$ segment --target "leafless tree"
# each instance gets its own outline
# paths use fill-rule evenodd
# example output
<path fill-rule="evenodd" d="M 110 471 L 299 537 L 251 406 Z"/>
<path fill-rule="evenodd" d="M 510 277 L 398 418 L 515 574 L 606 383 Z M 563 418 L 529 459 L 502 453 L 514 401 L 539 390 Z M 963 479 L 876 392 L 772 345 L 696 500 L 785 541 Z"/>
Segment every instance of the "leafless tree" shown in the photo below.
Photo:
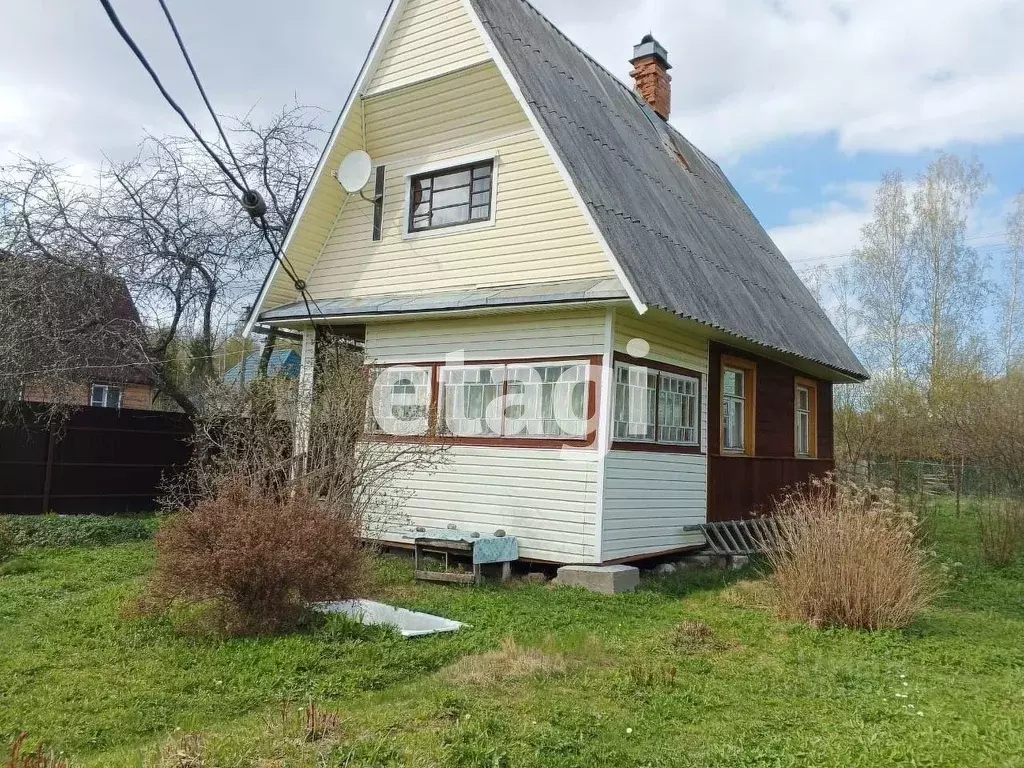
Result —
<path fill-rule="evenodd" d="M 860 316 L 865 328 L 865 349 L 874 367 L 897 379 L 903 377 L 908 368 L 913 334 L 913 313 L 915 301 L 915 255 L 910 243 L 912 219 L 903 176 L 897 172 L 889 172 L 884 176 L 876 194 L 873 219 L 862 229 L 862 245 L 853 253 L 852 274 Z"/>
<path fill-rule="evenodd" d="M 982 350 L 980 323 L 988 290 L 983 264 L 976 251 L 965 243 L 969 217 L 988 183 L 986 174 L 977 159 L 964 160 L 954 155 L 941 153 L 921 177 L 912 202 L 914 225 L 912 240 L 916 258 L 918 284 L 920 289 L 917 315 L 926 331 L 927 341 L 924 373 L 930 395 L 941 378 L 964 366 L 978 367 Z"/>
<path fill-rule="evenodd" d="M 148 137 L 134 159 L 106 163 L 89 178 L 76 177 L 59 164 L 23 157 L 0 169 L 0 249 L 32 263 L 70 265 L 92 273 L 116 276 L 126 281 L 141 316 L 142 333 L 120 334 L 117 339 L 126 358 L 147 364 L 160 391 L 191 416 L 202 410 L 207 385 L 215 378 L 214 356 L 219 345 L 231 334 L 241 314 L 242 305 L 256 289 L 272 257 L 267 234 L 246 217 L 221 172 L 192 139 Z M 266 218 L 270 239 L 280 242 L 293 221 L 313 171 L 322 139 L 318 110 L 297 106 L 283 110 L 265 125 L 246 117 L 235 122 L 231 133 L 238 160 L 250 185 L 261 191 L 269 204 Z M 37 311 L 22 312 L 8 305 L 6 335 L 16 339 L 30 335 L 39 319 Z M 29 369 L 17 364 L 0 373 L 9 383 L 23 380 Z M 55 371 L 71 367 L 54 348 L 47 365 Z M 10 303 L 5 292 L 0 301 Z"/>

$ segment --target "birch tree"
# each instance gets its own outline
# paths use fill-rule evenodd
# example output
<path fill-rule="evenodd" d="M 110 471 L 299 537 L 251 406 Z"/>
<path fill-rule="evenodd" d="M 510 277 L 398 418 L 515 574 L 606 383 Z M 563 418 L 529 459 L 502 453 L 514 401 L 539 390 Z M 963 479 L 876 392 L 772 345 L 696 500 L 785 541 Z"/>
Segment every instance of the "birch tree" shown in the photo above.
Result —
<path fill-rule="evenodd" d="M 1004 273 L 999 292 L 999 333 L 1001 365 L 1004 374 L 1008 377 L 1015 369 L 1024 366 L 1024 190 L 1016 198 L 1007 222 L 1008 235 L 1007 240 L 1009 248 L 1004 267 Z"/>
<path fill-rule="evenodd" d="M 918 290 L 917 315 L 926 335 L 924 373 L 930 398 L 937 381 L 960 367 L 977 367 L 983 352 L 980 329 L 987 291 L 984 275 L 984 266 L 976 251 L 966 244 L 966 235 L 970 216 L 987 185 L 987 176 L 977 159 L 964 160 L 954 155 L 941 153 L 921 176 L 912 203 L 914 226 L 912 237 Z"/>
<path fill-rule="evenodd" d="M 861 246 L 854 252 L 851 266 L 854 289 L 864 330 L 864 348 L 871 366 L 897 380 L 902 378 L 909 367 L 914 333 L 914 310 L 917 293 L 915 286 L 915 253 L 911 246 L 912 222 L 910 206 L 903 177 L 898 171 L 885 174 L 875 196 L 873 219 L 862 229 Z"/>

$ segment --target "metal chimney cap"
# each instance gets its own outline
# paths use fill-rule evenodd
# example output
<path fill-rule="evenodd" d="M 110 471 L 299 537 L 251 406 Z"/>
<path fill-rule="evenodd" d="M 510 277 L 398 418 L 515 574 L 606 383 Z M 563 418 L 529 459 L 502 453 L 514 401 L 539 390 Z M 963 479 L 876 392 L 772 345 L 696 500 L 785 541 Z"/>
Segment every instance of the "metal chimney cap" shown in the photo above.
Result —
<path fill-rule="evenodd" d="M 644 36 L 640 43 L 634 47 L 634 55 L 629 63 L 634 64 L 639 60 L 644 59 L 652 56 L 661 60 L 666 70 L 671 68 L 668 59 L 667 50 L 654 38 L 652 33 Z"/>

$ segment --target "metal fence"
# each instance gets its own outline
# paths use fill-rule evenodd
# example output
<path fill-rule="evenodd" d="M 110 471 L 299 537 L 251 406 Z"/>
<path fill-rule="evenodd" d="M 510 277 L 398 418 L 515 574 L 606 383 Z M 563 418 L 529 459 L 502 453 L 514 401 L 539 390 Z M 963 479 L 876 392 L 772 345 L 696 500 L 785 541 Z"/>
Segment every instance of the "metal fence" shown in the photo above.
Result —
<path fill-rule="evenodd" d="M 9 514 L 111 514 L 153 510 L 162 477 L 186 464 L 190 455 L 191 426 L 185 415 L 174 413 L 93 408 L 75 410 L 64 424 L 54 427 L 34 423 L 32 406 L 26 406 L 24 424 L 0 426 L 0 513 Z"/>

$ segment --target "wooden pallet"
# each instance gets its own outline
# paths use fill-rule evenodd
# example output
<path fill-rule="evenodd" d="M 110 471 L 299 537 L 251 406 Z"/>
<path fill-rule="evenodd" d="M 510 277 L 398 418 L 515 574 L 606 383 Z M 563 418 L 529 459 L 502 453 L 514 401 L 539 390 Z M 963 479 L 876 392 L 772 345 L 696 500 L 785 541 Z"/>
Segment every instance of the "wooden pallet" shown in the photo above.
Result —
<path fill-rule="evenodd" d="M 700 531 L 704 535 L 709 550 L 716 555 L 759 555 L 774 550 L 778 533 L 778 526 L 774 518 L 767 517 L 737 521 L 725 521 L 686 526 L 685 531 Z"/>
<path fill-rule="evenodd" d="M 470 542 L 420 537 L 414 540 L 414 577 L 418 580 L 439 582 L 473 584 L 480 585 L 483 581 L 482 569 L 479 564 L 473 563 L 471 572 L 452 571 L 449 556 L 453 554 L 472 556 L 474 544 Z M 444 571 L 432 571 L 421 569 L 420 564 L 425 553 L 440 554 L 444 556 Z M 506 562 L 502 564 L 502 581 L 506 583 L 511 577 L 511 562 Z"/>

